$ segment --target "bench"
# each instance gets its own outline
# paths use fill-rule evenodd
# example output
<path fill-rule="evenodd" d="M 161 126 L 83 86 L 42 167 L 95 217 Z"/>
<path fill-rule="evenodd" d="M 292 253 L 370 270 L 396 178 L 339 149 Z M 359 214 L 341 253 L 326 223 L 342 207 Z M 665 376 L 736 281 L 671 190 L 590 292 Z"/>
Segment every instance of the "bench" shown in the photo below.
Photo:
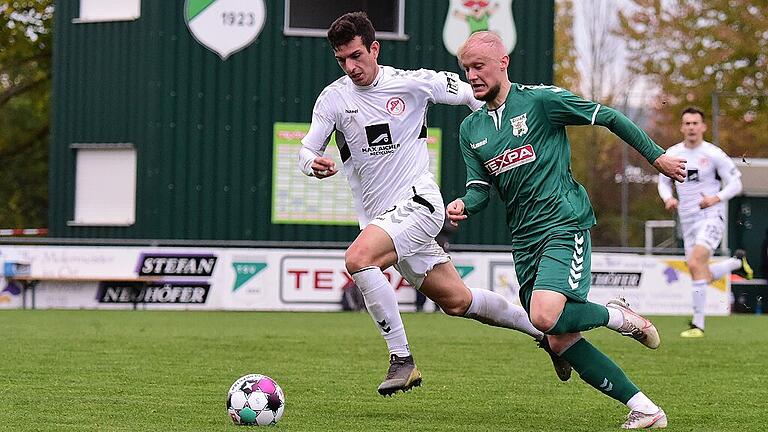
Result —
<path fill-rule="evenodd" d="M 30 291 L 30 309 L 35 309 L 35 291 L 37 286 L 40 282 L 51 281 L 55 281 L 69 283 L 85 282 L 126 283 L 136 283 L 144 287 L 149 283 L 158 282 L 162 281 L 162 277 L 148 276 L 139 276 L 127 278 L 98 277 L 66 276 L 34 276 L 25 274 L 21 275 L 8 275 L 4 277 L 10 282 L 18 282 L 21 287 L 22 303 L 22 309 L 27 309 L 27 292 Z M 137 309 L 137 305 L 141 301 L 133 301 L 133 310 Z"/>

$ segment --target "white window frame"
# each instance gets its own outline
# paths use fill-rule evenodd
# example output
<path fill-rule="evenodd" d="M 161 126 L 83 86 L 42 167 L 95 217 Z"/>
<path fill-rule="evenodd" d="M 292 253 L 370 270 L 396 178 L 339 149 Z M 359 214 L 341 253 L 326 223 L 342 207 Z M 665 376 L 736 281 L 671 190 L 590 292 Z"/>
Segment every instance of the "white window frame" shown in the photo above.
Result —
<path fill-rule="evenodd" d="M 327 38 L 327 29 L 294 28 L 290 26 L 290 6 L 291 0 L 285 0 L 284 13 L 284 24 L 283 31 L 284 35 L 289 36 L 318 37 Z M 397 0 L 398 5 L 397 31 L 393 32 L 376 31 L 376 38 L 382 40 L 394 40 L 405 41 L 409 39 L 409 35 L 405 34 L 404 24 L 405 0 Z"/>
<path fill-rule="evenodd" d="M 136 200 L 137 156 L 135 146 L 130 143 L 77 143 L 69 145 L 75 152 L 75 173 L 74 218 L 66 224 L 70 226 L 132 226 L 136 221 Z"/>
<path fill-rule="evenodd" d="M 79 17 L 72 20 L 73 23 L 89 23 L 104 22 L 127 21 L 137 20 L 141 14 L 141 0 L 80 0 Z"/>

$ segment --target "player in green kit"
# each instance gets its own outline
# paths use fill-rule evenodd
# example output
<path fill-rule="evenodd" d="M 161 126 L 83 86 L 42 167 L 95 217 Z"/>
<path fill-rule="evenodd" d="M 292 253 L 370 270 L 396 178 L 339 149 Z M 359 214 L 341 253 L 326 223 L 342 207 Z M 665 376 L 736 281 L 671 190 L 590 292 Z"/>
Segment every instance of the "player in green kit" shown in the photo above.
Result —
<path fill-rule="evenodd" d="M 507 73 L 509 60 L 499 36 L 491 32 L 479 32 L 471 35 L 457 54 L 477 99 L 485 101 L 486 105 L 466 118 L 460 126 L 460 144 L 467 171 L 467 194 L 447 205 L 447 215 L 455 224 L 482 210 L 488 203 L 492 186 L 505 203 L 517 274 L 520 282 L 520 298 L 534 325 L 548 335 L 551 348 L 570 363 L 584 381 L 631 408 L 627 420 L 621 427 L 629 429 L 666 427 L 667 415 L 633 384 L 619 366 L 583 338 L 580 332 L 603 326 L 635 339 L 652 349 L 659 347 L 659 335 L 652 323 L 634 312 L 620 299 L 611 301 L 605 306 L 587 301 L 591 277 L 591 247 L 589 229 L 597 222 L 585 189 L 572 178 L 570 167 L 570 145 L 566 135 L 565 125 L 603 125 L 636 149 L 662 173 L 680 182 L 685 176 L 683 159 L 670 157 L 639 128 L 618 111 L 581 98 L 568 91 L 552 86 L 527 86 L 510 83 Z"/>

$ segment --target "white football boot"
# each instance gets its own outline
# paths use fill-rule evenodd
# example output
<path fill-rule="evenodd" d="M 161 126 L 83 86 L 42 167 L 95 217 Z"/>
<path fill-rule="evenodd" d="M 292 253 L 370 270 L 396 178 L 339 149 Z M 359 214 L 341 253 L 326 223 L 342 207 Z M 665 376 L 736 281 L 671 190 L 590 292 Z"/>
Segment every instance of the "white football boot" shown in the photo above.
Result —
<path fill-rule="evenodd" d="M 667 426 L 668 422 L 667 417 L 663 410 L 660 408 L 655 414 L 646 414 L 639 411 L 632 411 L 628 414 L 626 422 L 620 427 L 623 429 L 640 429 L 663 428 Z"/>
<path fill-rule="evenodd" d="M 660 337 L 656 328 L 650 321 L 631 310 L 628 303 L 622 298 L 610 300 L 605 306 L 611 308 L 621 311 L 624 319 L 623 324 L 616 331 L 625 336 L 631 337 L 640 342 L 648 348 L 655 349 L 660 345 Z"/>

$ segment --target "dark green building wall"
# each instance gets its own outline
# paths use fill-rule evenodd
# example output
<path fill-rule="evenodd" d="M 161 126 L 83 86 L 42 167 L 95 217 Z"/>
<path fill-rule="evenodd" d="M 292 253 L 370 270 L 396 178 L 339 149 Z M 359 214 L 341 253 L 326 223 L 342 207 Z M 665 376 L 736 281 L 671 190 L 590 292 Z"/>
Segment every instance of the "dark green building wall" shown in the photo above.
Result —
<path fill-rule="evenodd" d="M 184 0 L 143 0 L 140 17 L 137 21 L 72 24 L 78 14 L 79 1 L 57 2 L 54 45 L 54 130 L 50 155 L 50 232 L 53 237 L 96 238 L 243 240 L 272 241 L 351 241 L 359 231 L 355 226 L 271 225 L 272 139 L 274 122 L 309 122 L 315 98 L 325 85 L 342 75 L 324 38 L 283 36 L 284 0 L 266 0 L 266 24 L 255 43 L 224 61 L 194 40 L 183 19 Z M 86 227 L 66 225 L 74 216 L 75 151 L 70 148 L 71 143 L 133 143 L 137 150 L 137 199 L 135 224 L 129 227 Z M 406 41 L 383 40 L 379 63 L 409 69 L 424 67 L 461 73 L 456 60 L 443 46 L 442 32 L 449 2 L 407 0 L 405 10 Z M 511 76 L 514 82 L 552 83 L 554 0 L 515 0 L 512 5 L 519 39 L 511 57 Z M 456 145 L 459 123 L 467 112 L 460 108 L 437 106 L 430 110 L 429 125 L 443 129 L 442 188 L 446 202 L 464 193 L 465 170 Z M 507 238 L 502 208 L 496 203 L 463 227 L 454 243 L 475 244 L 506 244 Z"/>

